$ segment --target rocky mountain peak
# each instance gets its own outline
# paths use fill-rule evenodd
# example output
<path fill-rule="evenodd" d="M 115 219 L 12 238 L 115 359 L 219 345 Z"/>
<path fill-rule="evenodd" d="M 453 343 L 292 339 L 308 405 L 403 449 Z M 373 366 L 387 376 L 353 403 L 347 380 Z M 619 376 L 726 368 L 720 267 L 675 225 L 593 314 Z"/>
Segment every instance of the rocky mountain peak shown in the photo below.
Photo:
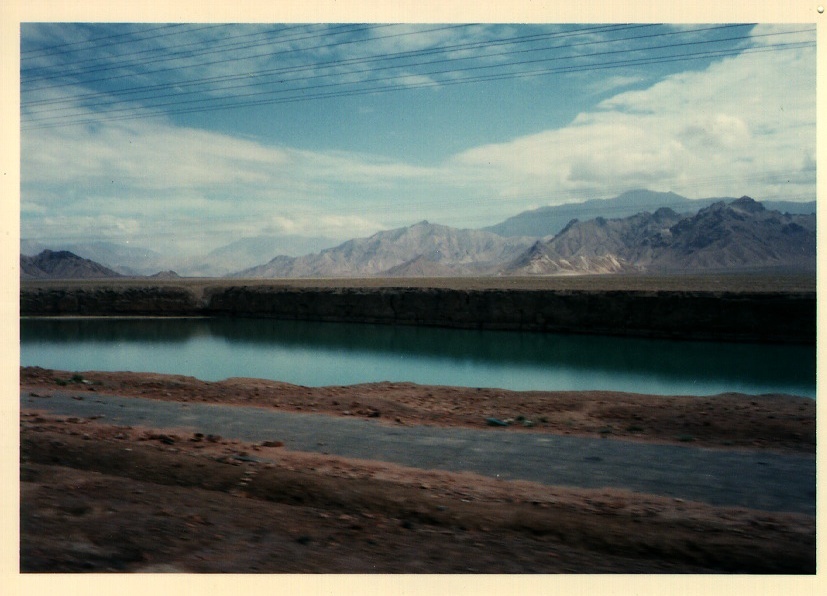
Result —
<path fill-rule="evenodd" d="M 341 277 L 394 275 L 462 275 L 485 274 L 526 250 L 533 239 L 505 238 L 491 232 L 476 230 L 458 229 L 422 221 L 411 226 L 379 232 L 368 238 L 352 239 L 341 245 L 321 252 L 300 257 L 275 259 L 265 265 L 241 271 L 234 277 Z"/>
<path fill-rule="evenodd" d="M 653 214 L 653 218 L 657 221 L 670 220 L 678 217 L 678 213 L 677 213 L 672 209 L 667 207 L 663 207 L 656 210 Z"/>
<path fill-rule="evenodd" d="M 94 278 L 121 277 L 118 273 L 94 261 L 83 258 L 71 252 L 63 250 L 57 252 L 47 249 L 33 257 L 20 255 L 20 269 L 21 277 L 28 278 Z"/>
<path fill-rule="evenodd" d="M 82 258 L 66 250 L 55 251 L 48 249 L 44 249 L 38 256 L 38 260 L 43 263 L 51 261 L 57 261 L 66 259 L 73 260 L 79 260 Z"/>
<path fill-rule="evenodd" d="M 730 207 L 736 210 L 752 213 L 759 213 L 766 210 L 764 206 L 760 203 L 748 196 L 742 196 L 742 197 L 730 203 Z"/>
<path fill-rule="evenodd" d="M 154 274 L 149 276 L 150 278 L 161 279 L 177 279 L 181 276 L 176 272 L 172 270 L 168 270 L 166 271 L 160 271 Z"/>
<path fill-rule="evenodd" d="M 552 239 L 542 244 L 535 244 L 506 268 L 510 274 L 611 273 L 626 271 L 660 271 L 679 272 L 781 268 L 804 271 L 815 270 L 815 216 L 783 214 L 766 208 L 748 196 L 729 202 L 719 201 L 693 214 L 679 214 L 669 208 L 658 209 L 654 214 L 644 212 L 625 218 L 609 219 L 598 217 L 584 222 L 572 221 Z"/>

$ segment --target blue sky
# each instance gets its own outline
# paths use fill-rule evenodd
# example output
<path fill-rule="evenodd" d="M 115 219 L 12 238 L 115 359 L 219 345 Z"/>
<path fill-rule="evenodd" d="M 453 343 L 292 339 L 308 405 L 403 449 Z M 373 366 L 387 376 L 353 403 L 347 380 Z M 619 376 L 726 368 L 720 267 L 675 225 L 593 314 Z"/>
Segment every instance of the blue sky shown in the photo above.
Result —
<path fill-rule="evenodd" d="M 439 24 L 112 24 L 108 23 L 22 23 L 21 28 L 21 237 L 54 244 L 101 239 L 196 255 L 243 237 L 263 235 L 325 236 L 345 240 L 423 220 L 471 229 L 491 225 L 527 209 L 613 196 L 637 188 L 676 192 L 690 198 L 749 195 L 757 199 L 815 200 L 816 126 L 815 26 L 750 24 Z"/>

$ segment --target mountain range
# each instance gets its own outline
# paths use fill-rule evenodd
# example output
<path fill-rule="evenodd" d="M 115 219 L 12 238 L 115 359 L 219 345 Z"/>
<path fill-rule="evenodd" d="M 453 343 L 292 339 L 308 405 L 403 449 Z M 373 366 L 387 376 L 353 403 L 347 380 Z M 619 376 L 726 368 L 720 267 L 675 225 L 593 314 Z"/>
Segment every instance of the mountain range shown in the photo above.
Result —
<path fill-rule="evenodd" d="M 238 272 L 233 277 L 270 278 L 327 277 L 601 274 L 631 272 L 686 272 L 763 269 L 815 270 L 815 215 L 798 215 L 769 210 L 748 196 L 729 202 L 719 201 L 693 214 L 680 214 L 667 207 L 622 218 L 597 217 L 583 222 L 572 220 L 557 234 L 548 240 L 525 237 L 504 237 L 485 230 L 460 230 L 423 221 L 412 226 L 378 233 L 368 238 L 352 240 L 319 253 L 296 258 L 280 256 L 263 265 Z"/>
<path fill-rule="evenodd" d="M 582 202 L 579 212 L 569 205 L 525 212 L 489 228 L 479 230 L 459 229 L 423 221 L 411 226 L 380 232 L 367 238 L 358 238 L 299 257 L 279 253 L 265 261 L 280 245 L 280 238 L 246 238 L 220 248 L 198 260 L 178 261 L 137 247 L 98 242 L 78 245 L 78 253 L 46 250 L 35 257 L 21 256 L 21 277 L 97 277 L 111 275 L 143 275 L 166 270 L 163 276 L 174 276 L 173 268 L 189 276 L 281 278 L 304 277 L 428 277 L 478 275 L 545 275 L 641 272 L 741 270 L 761 268 L 815 270 L 815 203 L 759 203 L 747 197 L 735 200 L 689 200 L 672 193 L 633 191 L 612 199 Z M 639 210 L 630 215 L 606 218 L 611 212 L 623 212 L 641 205 L 658 207 Z M 573 218 L 556 228 L 563 214 L 588 213 L 587 219 Z M 39 245 L 22 241 L 21 254 Z M 307 241 L 322 246 L 333 241 L 320 238 Z M 99 261 L 96 268 L 80 261 Z M 519 230 L 533 232 L 526 235 L 515 235 Z M 599 207 L 604 215 L 592 216 Z"/>
<path fill-rule="evenodd" d="M 61 279 L 83 279 L 121 277 L 119 273 L 91 260 L 82 258 L 68 251 L 52 251 L 47 249 L 35 256 L 20 255 L 20 279 L 46 279 L 50 278 Z"/>
<path fill-rule="evenodd" d="M 21 240 L 21 255 L 37 255 L 46 250 L 53 252 L 69 252 L 79 257 L 93 261 L 124 276 L 142 276 L 162 270 L 173 268 L 164 255 L 150 249 L 112 242 L 98 241 L 64 244 L 57 246 L 29 240 Z"/>
<path fill-rule="evenodd" d="M 632 190 L 610 199 L 594 199 L 583 202 L 544 207 L 523 212 L 500 223 L 482 229 L 504 236 L 529 236 L 544 237 L 556 235 L 573 219 L 585 220 L 600 217 L 622 218 L 646 211 L 653 212 L 662 207 L 667 207 L 679 213 L 694 213 L 701 209 L 722 201 L 726 203 L 733 201 L 736 197 L 689 199 L 672 192 L 658 192 L 647 190 Z M 762 203 L 767 209 L 794 214 L 806 214 L 815 213 L 816 202 L 764 201 Z"/>
<path fill-rule="evenodd" d="M 248 268 L 261 264 L 263 260 L 273 255 L 297 256 L 319 251 L 337 245 L 340 241 L 324 237 L 305 237 L 293 235 L 282 235 L 278 236 L 259 236 L 243 238 L 209 252 L 206 256 L 200 259 L 191 259 L 185 264 L 179 263 L 176 267 L 192 276 L 225 276 L 244 268 Z"/>
<path fill-rule="evenodd" d="M 491 232 L 476 230 L 462 230 L 423 221 L 411 226 L 380 232 L 368 238 L 350 240 L 336 247 L 300 257 L 278 256 L 265 264 L 238 272 L 232 277 L 341 277 L 438 275 L 490 275 L 504 262 L 515 258 L 529 247 L 534 239 L 502 237 Z"/>
<path fill-rule="evenodd" d="M 289 235 L 285 236 L 260 236 L 243 238 L 216 249 L 203 256 L 182 258 L 171 255 L 165 255 L 151 249 L 112 242 L 98 241 L 65 244 L 57 247 L 30 240 L 21 240 L 21 254 L 32 256 L 46 250 L 62 250 L 99 263 L 125 276 L 146 276 L 162 271 L 172 270 L 184 272 L 187 276 L 220 277 L 245 268 L 257 265 L 270 256 L 279 254 L 300 255 L 330 247 L 340 243 L 335 240 L 323 237 L 309 238 Z"/>
<path fill-rule="evenodd" d="M 528 252 L 505 267 L 501 273 L 508 275 L 541 275 L 576 273 L 743 271 L 758 269 L 776 269 L 816 271 L 816 228 L 815 215 L 795 215 L 768 209 L 747 196 L 728 203 L 718 202 L 691 215 L 681 215 L 668 208 L 662 208 L 653 213 L 645 212 L 628 217 L 608 220 L 600 217 L 584 222 L 573 220 L 558 234 L 548 241 L 535 243 Z"/>

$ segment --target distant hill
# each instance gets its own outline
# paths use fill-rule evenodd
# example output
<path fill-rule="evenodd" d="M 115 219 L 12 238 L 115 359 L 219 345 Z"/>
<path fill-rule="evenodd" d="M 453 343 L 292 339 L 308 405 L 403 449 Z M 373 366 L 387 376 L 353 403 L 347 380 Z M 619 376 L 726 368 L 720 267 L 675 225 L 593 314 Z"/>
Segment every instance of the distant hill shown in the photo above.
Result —
<path fill-rule="evenodd" d="M 530 246 L 532 239 L 503 237 L 493 233 L 479 230 L 461 230 L 424 221 L 408 227 L 380 232 L 370 237 L 350 240 L 338 246 L 313 254 L 297 257 L 278 256 L 265 264 L 238 272 L 232 277 L 340 277 L 422 275 L 484 275 L 493 271 L 504 262 L 513 258 Z"/>
<path fill-rule="evenodd" d="M 537 243 L 528 251 L 503 268 L 501 275 L 547 275 L 569 273 L 669 272 L 729 271 L 764 269 L 779 269 L 815 271 L 816 255 L 816 228 L 815 215 L 794 215 L 768 209 L 747 196 L 728 203 L 721 201 L 700 210 L 695 215 L 682 215 L 664 207 L 653 213 L 645 212 L 624 218 L 608 219 L 600 217 L 583 222 L 573 221 L 551 240 Z"/>
<path fill-rule="evenodd" d="M 80 257 L 94 261 L 123 275 L 130 276 L 143 276 L 162 270 L 169 269 L 171 259 L 155 251 L 143 247 L 107 241 L 96 241 L 47 246 L 40 242 L 24 239 L 21 243 L 20 251 L 22 255 L 35 255 L 45 250 L 70 252 Z"/>
<path fill-rule="evenodd" d="M 762 269 L 815 270 L 815 215 L 790 214 L 768 209 L 747 196 L 730 202 L 719 201 L 694 213 L 682 213 L 667 207 L 619 218 L 596 217 L 585 221 L 572 220 L 553 238 L 507 237 L 481 230 L 460 230 L 424 221 L 408 227 L 380 232 L 368 238 L 355 239 L 318 253 L 299 257 L 278 256 L 265 264 L 237 272 L 233 277 L 291 278 L 310 277 L 425 277 L 479 275 L 534 275 L 607 274 L 629 272 L 688 272 Z"/>
<path fill-rule="evenodd" d="M 768 210 L 778 211 L 782 213 L 809 215 L 810 214 L 816 214 L 816 201 L 803 202 L 785 201 L 760 201 L 761 204 Z"/>
<path fill-rule="evenodd" d="M 687 199 L 675 193 L 634 190 L 614 197 L 523 212 L 494 226 L 478 230 L 452 228 L 424 221 L 408 227 L 382 231 L 368 238 L 359 238 L 336 244 L 331 238 L 281 235 L 243 238 L 199 256 L 165 254 L 126 242 L 94 241 L 47 246 L 37 240 L 21 239 L 20 252 L 30 260 L 47 250 L 51 253 L 67 252 L 92 262 L 106 270 L 126 276 L 150 276 L 174 270 L 177 275 L 211 277 L 353 277 L 362 276 L 425 277 L 504 274 L 509 271 L 531 274 L 605 273 L 662 267 L 677 269 L 682 261 L 687 267 L 710 268 L 717 257 L 722 267 L 736 266 L 735 247 L 717 247 L 724 253 L 689 256 L 686 246 L 682 256 L 676 243 L 671 257 L 649 245 L 619 259 L 621 244 L 631 251 L 628 234 L 647 234 L 648 226 L 668 227 L 665 220 L 673 216 L 689 217 L 717 204 L 730 205 L 737 200 L 732 198 Z M 816 203 L 769 201 L 760 203 L 765 211 L 778 217 L 815 214 Z M 753 232 L 777 245 L 780 241 L 769 223 Z M 26 261 L 29 277 L 48 277 L 53 274 L 39 269 Z M 757 247 L 750 254 L 756 263 L 774 261 L 768 253 L 762 256 Z M 716 224 L 710 216 L 697 227 L 712 229 Z M 583 246 L 574 252 L 577 232 L 583 237 Z M 637 217 L 629 226 L 619 220 Z M 750 260 L 745 247 L 742 261 Z M 646 220 L 645 214 L 664 221 Z M 567 234 L 557 241 L 556 237 L 566 229 Z"/>
<path fill-rule="evenodd" d="M 583 222 L 574 220 L 552 239 L 545 242 L 538 242 L 526 253 L 504 268 L 503 273 L 511 275 L 593 274 L 628 272 L 641 270 L 639 263 L 648 263 L 654 239 L 668 233 L 669 228 L 682 220 L 683 216 L 668 208 L 661 208 L 653 214 L 645 212 L 625 218 L 607 219 L 600 217 Z"/>
<path fill-rule="evenodd" d="M 336 240 L 325 237 L 307 237 L 292 235 L 276 235 L 274 236 L 263 236 L 245 237 L 213 250 L 200 259 L 193 259 L 185 270 L 191 274 L 200 275 L 223 276 L 241 269 L 256 266 L 277 256 L 294 257 L 312 253 L 340 244 L 342 240 Z"/>
<path fill-rule="evenodd" d="M 816 214 L 804 215 L 784 213 L 770 209 L 746 196 L 728 204 L 718 203 L 700 211 L 694 216 L 681 221 L 670 229 L 670 234 L 662 239 L 663 246 L 656 246 L 650 266 L 651 270 L 703 270 L 759 268 L 778 268 L 816 270 Z"/>
<path fill-rule="evenodd" d="M 147 248 L 128 244 L 106 241 L 98 241 L 49 245 L 29 239 L 21 239 L 20 250 L 22 255 L 32 256 L 46 250 L 64 250 L 97 262 L 126 276 L 150 276 L 159 271 L 174 270 L 188 276 L 223 276 L 234 271 L 259 264 L 280 254 L 295 256 L 317 251 L 342 242 L 323 237 L 277 236 L 258 236 L 240 239 L 216 249 L 205 255 L 190 257 L 172 254 L 163 254 Z"/>
<path fill-rule="evenodd" d="M 57 251 L 45 250 L 35 256 L 20 255 L 20 276 L 24 279 L 84 279 L 121 277 L 118 273 L 96 262 L 81 257 L 68 251 Z"/>
<path fill-rule="evenodd" d="M 726 203 L 733 201 L 735 197 L 692 199 L 670 192 L 657 192 L 646 190 L 633 190 L 610 199 L 595 199 L 587 201 L 537 209 L 523 212 L 500 223 L 482 229 L 508 237 L 521 236 L 550 237 L 558 233 L 573 219 L 588 220 L 598 217 L 611 218 L 625 217 L 646 211 L 654 212 L 665 206 L 679 213 L 693 213 L 703 208 L 722 201 Z M 801 203 L 786 201 L 769 201 L 763 203 L 767 209 L 794 214 L 804 214 L 815 213 L 816 202 Z"/>
<path fill-rule="evenodd" d="M 179 279 L 180 277 L 175 271 L 170 270 L 166 271 L 161 271 L 147 277 L 157 279 Z"/>

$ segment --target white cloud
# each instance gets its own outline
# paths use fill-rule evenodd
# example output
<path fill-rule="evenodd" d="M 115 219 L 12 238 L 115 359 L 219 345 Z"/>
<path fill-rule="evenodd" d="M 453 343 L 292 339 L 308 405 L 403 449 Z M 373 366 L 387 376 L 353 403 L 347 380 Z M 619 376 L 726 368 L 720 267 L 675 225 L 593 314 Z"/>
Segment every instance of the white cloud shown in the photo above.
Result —
<path fill-rule="evenodd" d="M 754 45 L 761 46 L 782 43 L 808 42 L 813 40 L 814 36 L 813 25 L 805 23 L 800 25 L 780 24 L 765 24 L 758 24 L 750 31 L 751 41 Z M 791 33 L 794 31 L 798 33 Z"/>
<path fill-rule="evenodd" d="M 25 219 L 21 219 L 21 237 L 25 238 L 81 240 L 90 238 L 117 239 L 129 238 L 140 234 L 142 224 L 137 219 L 123 218 L 107 214 L 96 215 L 48 215 L 37 219 L 36 223 Z M 88 235 L 78 235 L 72 232 L 82 229 Z"/>
<path fill-rule="evenodd" d="M 599 78 L 595 79 L 588 84 L 589 90 L 594 93 L 605 93 L 641 83 L 645 79 L 639 75 L 630 76 L 628 75 L 617 75 L 604 78 Z"/>
<path fill-rule="evenodd" d="M 346 239 L 370 235 L 386 227 L 382 222 L 360 215 L 336 215 L 317 212 L 300 214 L 290 217 L 274 215 L 270 217 L 269 222 L 262 227 L 251 228 L 250 235 L 296 235 L 308 237 L 315 236 L 325 236 L 335 238 Z"/>
<path fill-rule="evenodd" d="M 427 175 L 422 168 L 374 156 L 337 152 L 315 152 L 272 146 L 227 135 L 151 121 L 36 129 L 23 133 L 21 213 L 25 237 L 86 239 L 92 237 L 132 239 L 137 242 L 155 237 L 168 245 L 191 246 L 207 244 L 212 248 L 242 236 L 273 232 L 312 236 L 324 235 L 340 238 L 373 233 L 387 226 L 379 219 L 359 213 L 368 211 L 366 192 L 388 192 L 401 182 Z M 342 185 L 356 188 L 356 192 L 342 190 Z"/>
<path fill-rule="evenodd" d="M 485 182 L 499 189 L 501 196 L 537 195 L 545 189 L 549 202 L 555 202 L 555 195 L 570 196 L 573 191 L 600 192 L 609 197 L 627 188 L 642 187 L 672 190 L 692 197 L 751 194 L 757 198 L 814 199 L 813 184 L 783 185 L 762 182 L 762 174 L 796 173 L 815 152 L 815 80 L 813 48 L 799 50 L 745 54 L 715 63 L 702 72 L 685 72 L 667 78 L 647 89 L 624 92 L 602 102 L 593 110 L 581 113 L 569 126 L 522 137 L 506 143 L 478 147 L 457 155 L 447 166 L 446 177 L 472 170 L 485 173 Z"/>
<path fill-rule="evenodd" d="M 296 151 L 292 153 L 294 167 L 300 168 L 302 177 L 341 183 L 345 182 L 358 183 L 367 187 L 375 186 L 386 187 L 388 184 L 406 180 L 410 180 L 432 175 L 433 169 L 408 164 L 383 158 L 378 156 L 336 151 L 319 152 L 303 151 Z"/>
<path fill-rule="evenodd" d="M 285 165 L 288 161 L 287 153 L 277 148 L 265 147 L 253 142 L 199 130 L 178 128 L 147 121 L 140 121 L 127 124 L 119 123 L 97 126 L 78 126 L 35 129 L 24 133 L 22 139 L 22 167 L 24 172 L 35 172 L 39 182 L 69 185 L 80 180 L 85 182 L 128 181 L 131 188 L 144 190 L 205 188 L 218 183 L 252 184 L 265 182 L 269 177 L 267 172 Z"/>
<path fill-rule="evenodd" d="M 374 54 L 391 54 L 416 51 L 446 45 L 460 43 L 479 36 L 485 38 L 485 32 L 484 27 L 465 27 L 455 28 L 450 25 L 437 25 L 399 24 L 386 29 L 377 29 L 372 31 L 370 37 L 372 41 L 370 45 Z"/>

